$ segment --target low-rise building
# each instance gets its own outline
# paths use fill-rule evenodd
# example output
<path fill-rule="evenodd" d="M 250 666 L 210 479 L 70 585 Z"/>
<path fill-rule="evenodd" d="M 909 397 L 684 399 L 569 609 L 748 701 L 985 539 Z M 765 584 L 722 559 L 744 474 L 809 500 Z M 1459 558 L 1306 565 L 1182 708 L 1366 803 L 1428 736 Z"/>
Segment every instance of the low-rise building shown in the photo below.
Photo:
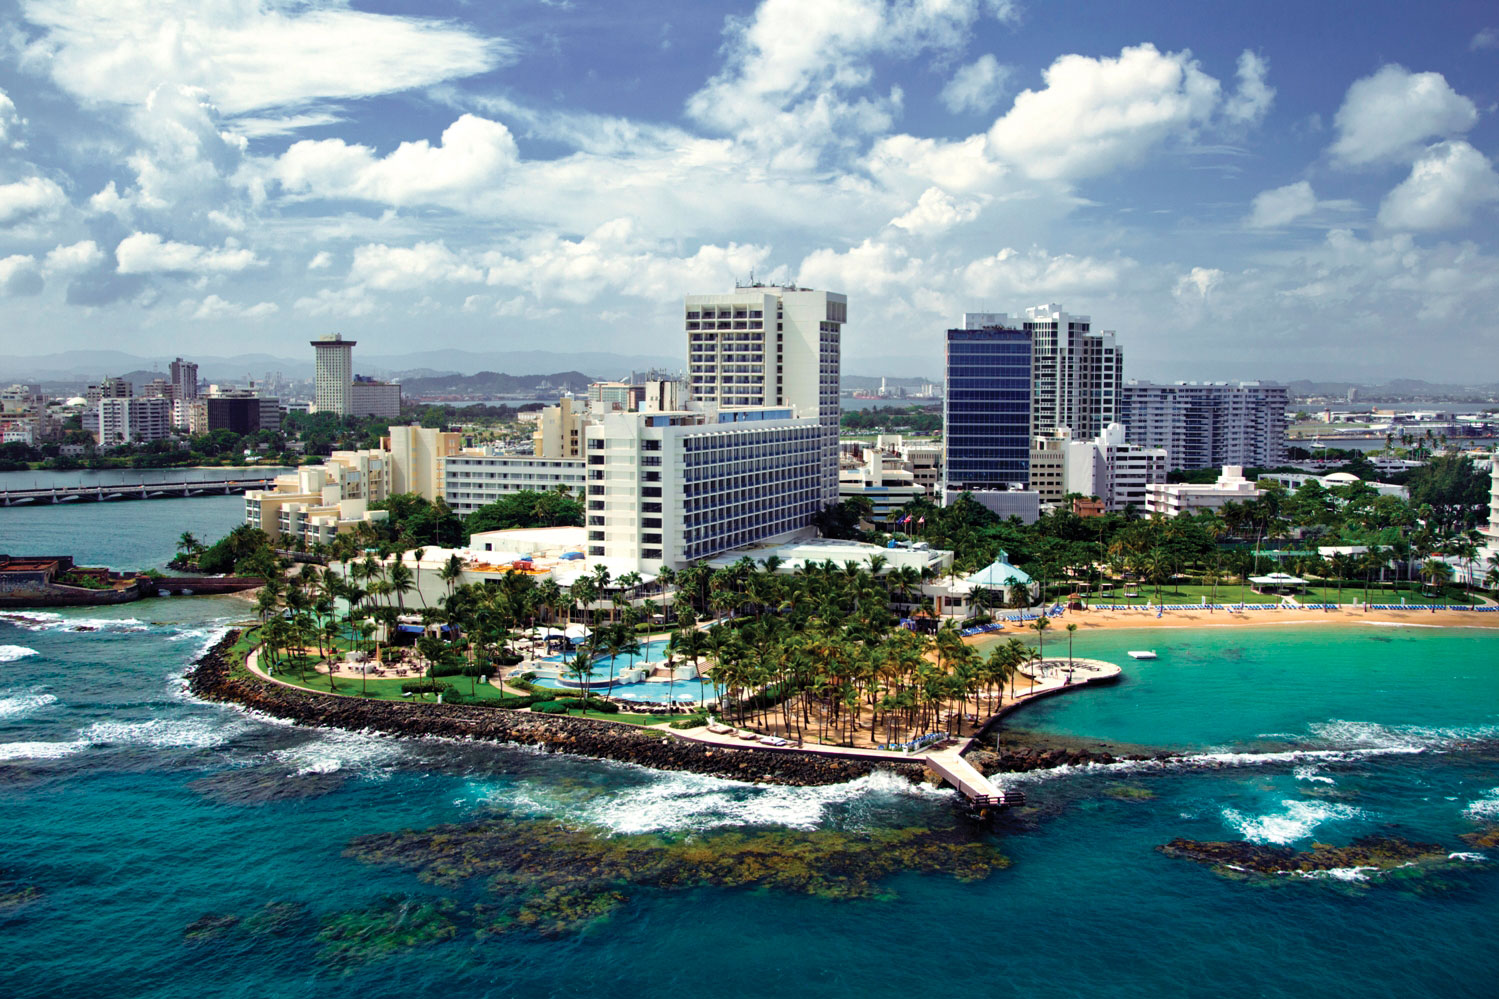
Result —
<path fill-rule="evenodd" d="M 458 432 L 418 426 L 391 425 L 388 436 L 382 438 L 381 446 L 389 458 L 389 491 L 393 494 L 416 493 L 430 502 L 445 494 L 443 466 L 448 458 L 459 453 L 463 436 Z"/>
<path fill-rule="evenodd" d="M 1101 499 L 1107 512 L 1120 512 L 1131 506 L 1143 511 L 1149 487 L 1166 482 L 1167 452 L 1160 448 L 1150 448 L 1127 443 L 1125 439 L 1125 426 L 1112 422 L 1092 441 L 1066 441 L 1063 492 Z"/>
<path fill-rule="evenodd" d="M 530 455 L 489 454 L 476 451 L 464 451 L 443 460 L 443 496 L 455 513 L 465 516 L 510 494 L 523 491 L 544 492 L 566 487 L 574 496 L 584 496 L 586 479 L 584 458 L 546 458 Z"/>
<path fill-rule="evenodd" d="M 858 496 L 867 499 L 871 505 L 871 523 L 885 524 L 894 519 L 897 512 L 913 500 L 926 497 L 926 491 L 917 484 L 907 462 L 896 454 L 876 447 L 860 448 L 860 456 L 839 469 L 839 497 L 842 502 Z"/>
<path fill-rule="evenodd" d="M 1147 488 L 1145 506 L 1148 513 L 1172 517 L 1207 510 L 1218 510 L 1231 501 L 1241 503 L 1256 499 L 1261 491 L 1254 482 L 1244 477 L 1242 466 L 1225 465 L 1216 482 L 1210 484 L 1154 483 Z"/>
<path fill-rule="evenodd" d="M 276 478 L 274 489 L 247 491 L 245 523 L 266 532 L 273 539 L 285 538 L 327 542 L 334 535 L 352 530 L 361 519 L 377 519 L 381 512 L 368 510 L 371 504 L 385 500 L 389 495 L 389 453 L 382 450 L 336 451 L 321 465 L 302 467 Z"/>

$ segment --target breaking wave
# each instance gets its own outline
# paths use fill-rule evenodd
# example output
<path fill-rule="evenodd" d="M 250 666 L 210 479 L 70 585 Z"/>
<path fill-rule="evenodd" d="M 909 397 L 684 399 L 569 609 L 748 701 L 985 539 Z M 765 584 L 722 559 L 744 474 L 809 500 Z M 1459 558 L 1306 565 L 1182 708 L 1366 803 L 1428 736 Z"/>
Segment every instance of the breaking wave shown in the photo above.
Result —
<path fill-rule="evenodd" d="M 1318 826 L 1329 821 L 1353 819 L 1365 815 L 1360 809 L 1336 803 L 1288 799 L 1281 801 L 1282 811 L 1263 815 L 1247 815 L 1233 808 L 1224 808 L 1221 814 L 1225 822 L 1250 843 L 1286 845 L 1308 837 Z"/>
<path fill-rule="evenodd" d="M 153 626 L 136 618 L 95 618 L 67 617 L 56 612 L 28 611 L 24 612 L 9 612 L 0 614 L 0 619 L 26 631 L 94 631 L 123 633 L 148 631 Z"/>
<path fill-rule="evenodd" d="M 30 691 L 22 693 L 7 693 L 0 697 L 0 720 L 23 718 L 42 708 L 58 702 L 57 697 L 50 693 Z"/>
<path fill-rule="evenodd" d="M 0 645 L 0 663 L 12 662 L 30 656 L 38 655 L 36 650 L 24 646 L 8 645 Z"/>
<path fill-rule="evenodd" d="M 951 792 L 913 783 L 885 770 L 876 772 L 843 784 L 806 787 L 754 784 L 689 773 L 666 773 L 644 785 L 600 794 L 590 788 L 586 796 L 572 797 L 550 786 L 531 781 L 500 789 L 478 787 L 481 803 L 531 815 L 555 815 L 622 834 L 703 830 L 742 826 L 778 826 L 808 831 L 826 825 L 833 811 L 843 809 L 856 824 L 862 812 L 872 812 L 904 801 L 947 799 Z"/>

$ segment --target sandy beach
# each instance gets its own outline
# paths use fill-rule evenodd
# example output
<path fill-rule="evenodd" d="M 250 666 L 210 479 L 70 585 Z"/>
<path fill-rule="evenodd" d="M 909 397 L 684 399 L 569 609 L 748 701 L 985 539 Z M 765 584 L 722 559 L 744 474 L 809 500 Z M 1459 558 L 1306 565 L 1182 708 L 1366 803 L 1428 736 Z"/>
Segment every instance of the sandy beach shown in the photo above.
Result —
<path fill-rule="evenodd" d="M 1437 610 L 1413 607 L 1405 610 L 1368 610 L 1350 605 L 1331 611 L 1297 608 L 1278 610 L 1168 610 L 1158 616 L 1155 607 L 1121 610 L 1072 610 L 1053 618 L 1048 634 L 1052 641 L 1058 633 L 1065 635 L 1066 624 L 1077 623 L 1079 631 L 1124 628 L 1190 628 L 1280 626 L 1290 624 L 1342 625 L 1374 624 L 1415 626 L 1499 628 L 1499 612 Z M 1034 636 L 1034 630 L 1018 624 L 1008 624 L 1003 630 L 968 638 L 969 642 L 983 641 L 997 635 Z"/>

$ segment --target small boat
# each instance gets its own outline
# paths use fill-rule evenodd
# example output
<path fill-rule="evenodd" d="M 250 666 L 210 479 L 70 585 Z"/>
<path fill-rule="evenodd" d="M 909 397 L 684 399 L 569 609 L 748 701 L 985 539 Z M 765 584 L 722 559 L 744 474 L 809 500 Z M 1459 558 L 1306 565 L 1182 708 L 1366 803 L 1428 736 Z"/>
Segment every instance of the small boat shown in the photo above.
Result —
<path fill-rule="evenodd" d="M 1132 650 L 1127 652 L 1127 655 L 1136 660 L 1153 660 L 1157 659 L 1157 655 L 1154 651 L 1148 650 Z"/>

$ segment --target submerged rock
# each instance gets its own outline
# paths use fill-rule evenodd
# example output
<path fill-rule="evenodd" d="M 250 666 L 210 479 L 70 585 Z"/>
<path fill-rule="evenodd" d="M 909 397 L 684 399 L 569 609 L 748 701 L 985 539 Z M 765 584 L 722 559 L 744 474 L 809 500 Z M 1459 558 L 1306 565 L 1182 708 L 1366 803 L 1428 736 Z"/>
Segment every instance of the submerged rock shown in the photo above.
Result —
<path fill-rule="evenodd" d="M 1463 834 L 1459 837 L 1470 845 L 1482 849 L 1489 849 L 1499 847 L 1499 824 L 1471 833 Z"/>
<path fill-rule="evenodd" d="M 1204 842 L 1178 838 L 1156 848 L 1167 856 L 1194 861 L 1211 867 L 1219 873 L 1232 876 L 1249 874 L 1276 875 L 1326 872 L 1387 871 L 1402 868 L 1428 868 L 1451 865 L 1449 848 L 1436 844 L 1416 842 L 1389 836 L 1371 835 L 1358 838 L 1343 848 L 1315 842 L 1310 850 L 1298 851 L 1288 846 L 1263 845 L 1245 842 Z"/>
<path fill-rule="evenodd" d="M 43 895 L 41 889 L 34 885 L 22 883 L 0 881 L 0 916 L 7 915 L 40 900 Z"/>
<path fill-rule="evenodd" d="M 183 933 L 183 940 L 190 943 L 204 943 L 225 937 L 240 924 L 241 917 L 236 914 L 210 914 L 201 917 L 186 927 Z"/>
<path fill-rule="evenodd" d="M 965 881 L 981 880 L 1009 863 L 989 842 L 969 838 L 960 831 L 911 828 L 850 832 L 826 830 L 719 831 L 688 835 L 611 835 L 590 827 L 566 828 L 551 820 L 505 819 L 362 837 L 353 841 L 345 854 L 369 863 L 389 864 L 412 870 L 425 882 L 452 888 L 480 878 L 491 900 L 461 915 L 480 937 L 518 930 L 550 935 L 579 931 L 628 903 L 631 891 L 687 889 L 702 886 L 758 888 L 837 899 L 886 897 L 878 882 L 897 872 L 941 874 Z"/>
<path fill-rule="evenodd" d="M 452 939 L 457 934 L 457 926 L 451 917 L 457 908 L 451 901 L 439 899 L 418 900 L 392 896 L 378 906 L 328 917 L 317 935 L 320 944 L 319 959 L 332 964 L 360 963 L 387 956 L 403 950 Z"/>

